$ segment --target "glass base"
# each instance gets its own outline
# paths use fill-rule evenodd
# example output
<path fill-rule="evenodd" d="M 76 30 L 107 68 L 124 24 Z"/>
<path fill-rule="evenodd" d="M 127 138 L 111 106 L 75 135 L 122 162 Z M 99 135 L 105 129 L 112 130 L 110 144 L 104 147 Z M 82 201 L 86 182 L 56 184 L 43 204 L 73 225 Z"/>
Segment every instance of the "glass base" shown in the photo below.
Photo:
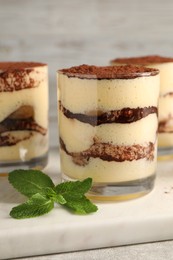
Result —
<path fill-rule="evenodd" d="M 159 147 L 158 150 L 158 160 L 161 161 L 168 160 L 172 160 L 173 158 L 173 147 Z"/>
<path fill-rule="evenodd" d="M 0 177 L 7 176 L 9 172 L 14 170 L 21 169 L 27 170 L 30 169 L 35 169 L 40 170 L 44 168 L 45 168 L 48 162 L 48 153 L 44 154 L 46 155 L 36 158 L 35 158 L 29 161 L 23 162 L 19 161 L 4 163 L 0 163 Z"/>
<path fill-rule="evenodd" d="M 154 186 L 155 179 L 155 175 L 150 176 L 144 179 L 136 180 L 127 182 L 119 183 L 94 183 L 91 189 L 87 195 L 87 197 L 93 200 L 98 201 L 121 201 L 133 199 L 143 196 L 151 192 Z M 64 175 L 62 175 L 62 181 L 77 181 L 74 179 L 72 179 Z"/>

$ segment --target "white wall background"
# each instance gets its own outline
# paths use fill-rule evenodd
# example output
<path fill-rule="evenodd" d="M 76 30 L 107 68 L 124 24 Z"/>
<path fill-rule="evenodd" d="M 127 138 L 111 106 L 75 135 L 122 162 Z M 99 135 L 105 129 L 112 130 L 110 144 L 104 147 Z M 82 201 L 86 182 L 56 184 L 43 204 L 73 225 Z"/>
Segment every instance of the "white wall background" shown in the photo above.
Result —
<path fill-rule="evenodd" d="M 91 64 L 107 64 L 112 58 L 123 56 L 130 56 L 152 54 L 159 54 L 173 57 L 173 0 L 0 0 L 0 61 L 15 61 L 19 60 L 48 62 L 50 75 L 50 109 L 51 135 L 56 134 L 56 70 L 60 68 L 86 63 Z"/>

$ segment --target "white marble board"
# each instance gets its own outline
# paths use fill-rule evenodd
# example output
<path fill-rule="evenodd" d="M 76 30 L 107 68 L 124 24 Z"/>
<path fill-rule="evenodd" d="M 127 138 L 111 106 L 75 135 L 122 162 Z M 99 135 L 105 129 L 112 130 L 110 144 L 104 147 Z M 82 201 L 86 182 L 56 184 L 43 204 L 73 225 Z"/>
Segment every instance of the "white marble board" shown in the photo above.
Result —
<path fill-rule="evenodd" d="M 97 203 L 99 208 L 98 212 L 91 215 L 83 216 L 74 215 L 58 207 L 47 215 L 38 218 L 22 220 L 17 220 L 10 218 L 9 213 L 10 209 L 18 203 L 23 202 L 24 198 L 19 194 L 9 185 L 6 177 L 0 178 L 0 259 L 14 258 L 18 257 L 38 255 L 89 249 L 148 242 L 173 239 L 173 162 L 159 162 L 158 169 L 158 174 L 154 190 L 148 195 L 138 199 L 124 202 L 108 203 Z M 59 160 L 57 150 L 55 149 L 51 151 L 49 164 L 46 171 L 57 183 L 59 179 Z"/>

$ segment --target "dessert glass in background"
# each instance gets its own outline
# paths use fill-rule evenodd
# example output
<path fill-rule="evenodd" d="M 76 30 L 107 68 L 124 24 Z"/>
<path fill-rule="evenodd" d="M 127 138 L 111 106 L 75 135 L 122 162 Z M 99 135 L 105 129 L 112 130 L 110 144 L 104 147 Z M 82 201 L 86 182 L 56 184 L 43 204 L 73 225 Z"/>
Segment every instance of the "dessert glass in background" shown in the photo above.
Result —
<path fill-rule="evenodd" d="M 89 194 L 95 199 L 104 200 L 120 200 L 133 198 L 141 196 L 151 191 L 153 187 L 155 178 L 157 158 L 157 136 L 158 120 L 157 111 L 159 92 L 160 78 L 158 70 L 140 67 L 132 66 L 99 67 L 86 65 L 58 70 L 59 131 L 60 143 L 60 158 L 62 178 L 64 181 L 71 180 L 80 180 L 90 177 L 93 179 L 93 186 Z"/>
<path fill-rule="evenodd" d="M 129 64 L 138 65 L 159 69 L 160 73 L 160 88 L 159 107 L 159 111 L 158 144 L 158 153 L 159 159 L 169 159 L 173 157 L 173 58 L 170 58 L 158 56 L 141 56 L 143 57 L 124 58 L 120 58 L 112 60 L 110 64 L 115 65 Z"/>
<path fill-rule="evenodd" d="M 12 170 L 20 168 L 24 169 L 33 168 L 41 168 L 46 167 L 48 155 L 48 69 L 46 64 L 31 62 L 0 62 L 0 177 Z"/>

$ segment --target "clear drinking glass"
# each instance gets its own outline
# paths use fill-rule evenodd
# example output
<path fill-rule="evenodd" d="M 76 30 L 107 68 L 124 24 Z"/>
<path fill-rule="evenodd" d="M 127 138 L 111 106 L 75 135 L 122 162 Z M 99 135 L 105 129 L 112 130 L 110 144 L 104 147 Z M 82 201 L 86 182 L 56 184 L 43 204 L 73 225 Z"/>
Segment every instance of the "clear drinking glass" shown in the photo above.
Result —
<path fill-rule="evenodd" d="M 152 190 L 155 178 L 157 158 L 158 105 L 159 87 L 159 70 L 133 66 L 99 67 L 84 65 L 81 66 L 58 70 L 59 133 L 60 141 L 60 158 L 62 178 L 63 181 L 72 180 L 82 180 L 88 177 L 93 178 L 93 185 L 89 195 L 100 200 L 120 200 L 134 198 L 145 194 Z"/>
<path fill-rule="evenodd" d="M 144 66 L 157 69 L 160 71 L 160 85 L 159 108 L 159 115 L 158 138 L 158 159 L 161 160 L 173 159 L 173 58 L 155 55 L 148 55 L 150 56 L 119 58 L 115 59 L 111 61 L 111 65 L 115 66 L 120 65 L 131 64 L 139 66 Z"/>
<path fill-rule="evenodd" d="M 45 64 L 33 62 L 1 62 L 0 65 L 0 177 L 12 170 L 19 168 L 25 169 L 32 168 L 41 168 L 46 167 L 48 155 L 48 72 L 47 65 Z"/>
<path fill-rule="evenodd" d="M 160 73 L 160 87 L 159 106 L 159 117 L 158 138 L 158 157 L 160 160 L 164 160 L 171 159 L 173 158 L 173 58 L 171 59 L 170 57 L 170 61 L 164 62 L 157 64 L 152 65 L 151 67 L 158 69 L 159 69 Z"/>

